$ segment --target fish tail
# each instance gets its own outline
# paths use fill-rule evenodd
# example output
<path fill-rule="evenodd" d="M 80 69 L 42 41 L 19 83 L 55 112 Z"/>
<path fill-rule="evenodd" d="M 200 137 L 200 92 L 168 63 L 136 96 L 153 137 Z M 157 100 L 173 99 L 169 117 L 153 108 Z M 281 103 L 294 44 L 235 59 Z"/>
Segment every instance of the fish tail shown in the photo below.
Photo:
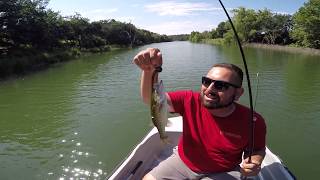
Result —
<path fill-rule="evenodd" d="M 166 137 L 161 137 L 161 142 L 165 145 L 167 145 L 172 144 L 172 143 L 169 138 L 168 136 L 164 136 Z"/>

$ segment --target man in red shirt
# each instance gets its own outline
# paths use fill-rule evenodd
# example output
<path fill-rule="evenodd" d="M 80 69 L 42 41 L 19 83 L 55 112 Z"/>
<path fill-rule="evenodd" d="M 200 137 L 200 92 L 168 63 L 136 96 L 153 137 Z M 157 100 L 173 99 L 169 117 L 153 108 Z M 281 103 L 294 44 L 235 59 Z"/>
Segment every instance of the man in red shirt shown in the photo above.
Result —
<path fill-rule="evenodd" d="M 253 152 L 251 158 L 251 162 L 248 162 L 248 146 L 250 142 L 249 131 L 250 109 L 236 102 L 243 93 L 242 83 L 243 77 L 243 73 L 241 69 L 233 64 L 221 63 L 213 66 L 206 75 L 202 77 L 202 84 L 200 92 L 186 91 L 167 92 L 167 98 L 169 111 L 179 113 L 183 118 L 183 133 L 179 141 L 177 150 L 175 150 L 172 156 L 162 162 L 143 178 L 147 180 L 158 179 L 241 179 L 242 176 L 253 176 L 258 174 L 261 168 L 261 164 L 265 155 L 265 146 L 266 126 L 264 120 L 259 114 L 255 113 L 254 116 L 255 123 Z M 161 51 L 152 47 L 138 53 L 134 58 L 133 62 L 142 70 L 141 81 L 141 95 L 143 100 L 146 104 L 150 104 L 150 99 L 152 76 L 155 68 L 162 65 Z M 244 152 L 244 160 L 241 159 Z"/>

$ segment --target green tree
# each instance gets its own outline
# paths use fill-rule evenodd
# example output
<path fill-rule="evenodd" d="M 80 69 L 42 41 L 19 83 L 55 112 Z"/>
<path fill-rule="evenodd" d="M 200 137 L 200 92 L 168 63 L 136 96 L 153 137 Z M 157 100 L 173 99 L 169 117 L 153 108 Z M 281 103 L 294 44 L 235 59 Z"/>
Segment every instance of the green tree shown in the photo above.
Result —
<path fill-rule="evenodd" d="M 233 20 L 238 34 L 240 38 L 243 42 L 259 42 L 271 44 L 286 44 L 290 42 L 289 31 L 291 28 L 291 15 L 276 14 L 272 13 L 269 9 L 260 10 L 256 11 L 252 9 L 246 9 L 241 7 L 234 10 L 234 15 Z M 226 38 L 226 42 L 229 42 L 231 35 L 229 30 L 228 35 L 224 36 Z"/>
<path fill-rule="evenodd" d="M 270 28 L 267 32 L 266 36 L 271 44 L 287 44 L 292 41 L 291 40 L 289 36 L 289 32 L 292 26 L 291 23 L 291 15 L 281 14 L 275 14 L 272 16 L 272 20 L 270 24 Z"/>
<path fill-rule="evenodd" d="M 46 8 L 49 0 L 2 0 L 0 3 L 0 54 L 11 54 L 15 55 L 22 54 L 33 54 L 32 50 L 44 52 L 49 51 L 55 51 L 61 49 L 66 50 L 66 48 L 77 48 L 81 50 L 104 47 L 110 44 L 116 44 L 126 46 L 138 45 L 155 42 L 170 41 L 169 36 L 161 35 L 144 30 L 140 30 L 130 23 L 123 23 L 112 19 L 95 22 L 91 22 L 77 13 L 74 15 L 67 17 L 63 17 L 58 13 Z"/>
<path fill-rule="evenodd" d="M 189 41 L 194 42 L 200 42 L 201 41 L 201 37 L 200 32 L 198 32 L 192 31 L 189 38 Z"/>
<path fill-rule="evenodd" d="M 297 45 L 307 47 L 320 49 L 320 30 L 319 32 L 320 27 L 320 0 L 310 0 L 306 3 L 304 3 L 304 6 L 299 9 L 293 16 L 293 30 L 291 35 L 294 40 L 295 40 Z"/>
<path fill-rule="evenodd" d="M 210 32 L 210 36 L 212 36 L 209 38 L 214 39 L 218 38 L 218 34 L 216 29 L 212 29 Z"/>
<path fill-rule="evenodd" d="M 250 34 L 252 34 L 252 30 L 256 29 L 257 14 L 256 13 L 253 9 L 247 9 L 243 7 L 239 7 L 241 8 L 235 9 L 233 10 L 234 16 L 233 15 L 234 23 L 234 24 L 240 39 L 243 41 L 248 41 L 249 39 Z"/>
<path fill-rule="evenodd" d="M 167 38 L 169 38 L 169 40 L 176 41 L 188 41 L 189 39 L 189 35 L 187 34 L 182 34 L 178 35 L 171 35 Z"/>
<path fill-rule="evenodd" d="M 52 40 L 48 34 L 50 34 L 51 19 L 56 17 L 56 15 L 50 11 L 47 12 L 45 8 L 48 2 L 43 0 L 21 0 L 17 1 L 8 0 L 4 1 L 1 1 L 0 7 L 1 17 L 1 44 L 11 48 L 33 47 L 40 48 L 44 47 L 47 44 L 39 44 L 45 42 Z"/>
<path fill-rule="evenodd" d="M 271 44 L 288 44 L 290 41 L 289 32 L 291 28 L 291 15 L 285 14 L 275 14 L 270 11 L 271 10 L 264 9 L 263 11 L 259 10 L 257 14 L 256 30 L 256 34 L 252 34 L 252 39 L 255 39 L 255 42 L 261 42 Z"/>
<path fill-rule="evenodd" d="M 0 1 L 0 48 L 1 46 L 4 48 L 9 48 L 14 45 L 14 43 L 11 37 L 12 37 L 12 32 L 15 25 L 19 16 L 18 12 L 21 11 L 22 7 L 20 4 L 16 3 L 16 0 L 7 0 L 5 1 Z"/>
<path fill-rule="evenodd" d="M 226 24 L 228 24 L 226 22 L 222 22 L 220 23 L 219 23 L 216 29 L 217 37 L 219 38 L 223 38 L 224 34 L 229 30 Z"/>
<path fill-rule="evenodd" d="M 87 40 L 89 38 L 85 36 L 91 35 L 87 33 L 89 31 L 87 30 L 89 27 L 89 19 L 81 17 L 82 16 L 78 13 L 76 13 L 76 14 L 67 18 L 68 22 L 69 21 L 71 28 L 71 32 L 69 32 L 70 37 L 68 38 L 70 39 L 77 42 L 76 45 L 81 49 L 84 47 L 83 42 Z"/>

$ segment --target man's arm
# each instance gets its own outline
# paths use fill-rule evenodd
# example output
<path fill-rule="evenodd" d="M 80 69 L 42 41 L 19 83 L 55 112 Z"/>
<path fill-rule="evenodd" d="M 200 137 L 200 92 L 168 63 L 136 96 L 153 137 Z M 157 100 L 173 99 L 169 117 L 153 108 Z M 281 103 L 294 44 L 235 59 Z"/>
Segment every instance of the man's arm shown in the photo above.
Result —
<path fill-rule="evenodd" d="M 140 87 L 140 91 L 142 99 L 144 103 L 149 105 L 151 101 L 150 96 L 151 98 L 152 75 L 154 71 L 149 71 L 143 70 L 141 74 Z M 158 82 L 158 78 L 157 73 L 154 78 L 154 83 Z"/>
<path fill-rule="evenodd" d="M 155 70 L 155 67 L 158 67 L 162 65 L 162 56 L 160 50 L 155 48 L 149 48 L 147 49 L 139 52 L 133 59 L 133 63 L 135 63 L 142 71 L 140 82 L 140 90 L 142 99 L 144 103 L 149 104 L 150 104 L 151 89 L 152 79 L 152 75 Z M 154 83 L 158 81 L 157 75 L 154 80 Z"/>
<path fill-rule="evenodd" d="M 249 158 L 247 154 L 244 154 L 244 158 L 245 158 L 241 164 L 241 168 L 240 171 L 243 176 L 253 176 L 257 175 L 260 171 L 261 169 L 261 165 L 266 153 L 265 152 L 265 147 L 264 149 L 256 151 L 253 152 L 251 158 L 251 163 L 248 163 L 248 160 Z"/>
<path fill-rule="evenodd" d="M 133 62 L 134 63 L 142 70 L 140 82 L 140 91 L 142 99 L 145 104 L 150 104 L 151 100 L 150 98 L 151 96 L 152 77 L 154 70 L 155 72 L 155 67 L 163 66 L 162 65 L 162 55 L 159 49 L 153 48 L 149 48 L 140 52 L 134 57 Z M 166 94 L 167 98 L 168 105 L 168 109 L 170 112 L 174 112 L 171 100 L 168 94 Z M 156 74 L 154 78 L 154 83 L 158 82 L 158 75 Z"/>

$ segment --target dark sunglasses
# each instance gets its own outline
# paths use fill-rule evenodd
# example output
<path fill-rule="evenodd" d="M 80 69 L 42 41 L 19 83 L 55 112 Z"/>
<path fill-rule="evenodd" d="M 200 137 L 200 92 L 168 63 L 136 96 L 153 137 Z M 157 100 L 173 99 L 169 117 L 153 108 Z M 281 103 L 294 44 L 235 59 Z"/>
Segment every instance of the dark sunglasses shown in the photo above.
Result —
<path fill-rule="evenodd" d="M 223 91 L 227 90 L 230 86 L 237 88 L 241 88 L 239 86 L 232 84 L 228 82 L 217 80 L 213 80 L 207 77 L 203 76 L 202 79 L 202 84 L 206 87 L 208 87 L 213 83 L 214 88 L 219 91 Z"/>

